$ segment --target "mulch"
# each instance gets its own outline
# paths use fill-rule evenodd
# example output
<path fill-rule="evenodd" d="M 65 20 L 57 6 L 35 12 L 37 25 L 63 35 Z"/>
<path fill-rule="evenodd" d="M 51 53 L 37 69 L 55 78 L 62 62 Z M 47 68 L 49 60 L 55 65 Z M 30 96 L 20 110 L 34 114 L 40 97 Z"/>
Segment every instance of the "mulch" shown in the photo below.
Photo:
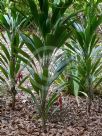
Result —
<path fill-rule="evenodd" d="M 100 105 L 99 102 L 99 96 L 95 96 L 95 97 L 92 103 L 90 115 L 88 114 L 87 109 L 87 102 L 86 98 L 82 97 L 80 97 L 80 103 L 79 107 L 74 96 L 63 96 L 63 106 L 61 112 L 57 105 L 53 106 L 49 114 L 49 118 L 47 124 L 47 132 L 45 133 L 43 132 L 41 124 L 41 120 L 37 114 L 35 108 L 30 98 L 31 97 L 26 97 L 23 95 L 19 96 L 19 94 L 16 99 L 16 106 L 14 112 L 11 108 L 11 106 L 10 97 L 1 97 L 0 100 L 0 136 L 102 136 L 102 98 L 100 98 Z M 56 112 L 54 112 L 52 116 L 51 114 L 53 108 L 57 108 Z"/>

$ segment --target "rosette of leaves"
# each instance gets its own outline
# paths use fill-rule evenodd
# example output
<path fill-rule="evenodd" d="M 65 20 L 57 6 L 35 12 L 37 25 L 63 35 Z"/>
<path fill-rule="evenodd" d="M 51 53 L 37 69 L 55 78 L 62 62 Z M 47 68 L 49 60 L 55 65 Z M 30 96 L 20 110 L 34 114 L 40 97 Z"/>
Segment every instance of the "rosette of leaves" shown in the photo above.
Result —
<path fill-rule="evenodd" d="M 30 82 L 32 89 L 26 88 L 23 86 L 20 88 L 31 95 L 33 100 L 36 105 L 37 110 L 42 120 L 43 128 L 45 131 L 46 127 L 46 122 L 48 117 L 48 113 L 50 109 L 53 104 L 58 98 L 60 94 L 60 87 L 55 90 L 53 90 L 52 95 L 48 97 L 50 87 L 55 80 L 61 73 L 65 67 L 71 60 L 67 61 L 65 58 L 64 60 L 62 55 L 58 55 L 56 58 L 56 55 L 55 55 L 57 51 L 66 41 L 69 37 L 70 31 L 68 31 L 68 27 L 72 20 L 70 20 L 71 16 L 67 18 L 64 18 L 64 14 L 67 8 L 72 4 L 72 0 L 71 0 L 64 2 L 60 1 L 59 3 L 51 3 L 50 4 L 48 0 L 38 0 L 38 2 L 37 3 L 32 0 L 28 0 L 28 3 L 31 11 L 31 15 L 33 22 L 34 26 L 36 27 L 37 33 L 29 36 L 21 33 L 21 36 L 25 44 L 30 51 L 32 55 L 30 55 L 25 52 L 21 49 L 16 49 L 19 51 L 18 58 L 19 58 L 25 63 L 26 63 L 31 76 L 30 77 Z M 56 67 L 52 71 L 53 68 L 51 67 Z M 65 26 L 65 22 L 67 22 L 66 24 Z"/>
<path fill-rule="evenodd" d="M 97 11 L 98 1 L 97 2 L 93 1 L 93 3 L 88 3 L 90 4 L 86 6 L 85 11 L 84 13 L 85 17 L 83 21 L 83 24 L 78 22 L 74 23 L 73 26 L 73 35 L 72 44 L 68 46 L 72 52 L 74 52 L 76 59 L 76 64 L 77 74 L 76 76 L 78 80 L 79 87 L 79 91 L 82 91 L 87 93 L 89 97 L 89 112 L 90 110 L 90 104 L 93 97 L 93 91 L 101 84 L 102 80 L 101 74 L 102 70 L 102 62 L 101 58 L 102 54 L 102 48 L 99 42 L 100 39 L 99 38 L 97 33 L 97 29 L 100 25 L 102 22 L 102 15 L 98 15 Z"/>
<path fill-rule="evenodd" d="M 15 86 L 16 88 L 17 81 L 17 77 L 21 69 L 21 60 L 16 57 L 16 56 L 18 53 L 16 49 L 17 48 L 22 48 L 23 44 L 23 43 L 19 35 L 19 29 L 22 29 L 24 27 L 25 19 L 20 14 L 15 11 L 15 9 L 10 9 L 8 14 L 5 14 L 1 13 L 0 16 L 0 25 L 2 26 L 3 30 L 1 33 L 0 48 L 0 73 L 1 71 L 0 79 L 2 82 L 6 82 L 6 85 L 7 83 L 10 89 L 9 90 L 10 94 L 11 92 L 12 98 L 12 106 L 13 110 L 15 106 L 15 97 L 17 92 Z"/>

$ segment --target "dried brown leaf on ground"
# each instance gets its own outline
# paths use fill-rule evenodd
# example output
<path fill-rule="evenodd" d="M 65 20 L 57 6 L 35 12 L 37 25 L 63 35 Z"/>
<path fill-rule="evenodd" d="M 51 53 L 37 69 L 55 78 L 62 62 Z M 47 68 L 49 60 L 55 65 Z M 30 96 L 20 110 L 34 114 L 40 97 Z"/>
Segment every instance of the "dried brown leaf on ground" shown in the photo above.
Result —
<path fill-rule="evenodd" d="M 74 96 L 69 96 L 63 97 L 63 106 L 62 111 L 59 110 L 55 112 L 52 116 L 49 116 L 49 119 L 47 123 L 47 133 L 43 133 L 42 129 L 41 128 L 41 121 L 42 120 L 38 119 L 37 114 L 35 110 L 35 108 L 30 99 L 29 97 L 29 99 L 25 96 L 22 97 L 17 97 L 15 111 L 12 111 L 10 105 L 10 98 L 4 97 L 6 98 L 0 98 L 1 103 L 2 103 L 0 107 L 0 111 L 4 110 L 3 112 L 5 113 L 1 114 L 0 115 L 0 136 L 102 136 L 102 107 L 99 109 L 101 110 L 99 113 L 98 108 L 98 96 L 95 97 L 92 103 L 91 111 L 91 115 L 89 116 L 87 113 L 87 102 L 85 98 L 81 98 L 80 102 L 80 106 L 78 107 L 76 100 Z M 6 106 L 2 105 L 4 101 L 6 101 Z M 102 104 L 102 98 L 101 100 L 101 106 Z M 55 104 L 54 108 L 56 106 Z"/>

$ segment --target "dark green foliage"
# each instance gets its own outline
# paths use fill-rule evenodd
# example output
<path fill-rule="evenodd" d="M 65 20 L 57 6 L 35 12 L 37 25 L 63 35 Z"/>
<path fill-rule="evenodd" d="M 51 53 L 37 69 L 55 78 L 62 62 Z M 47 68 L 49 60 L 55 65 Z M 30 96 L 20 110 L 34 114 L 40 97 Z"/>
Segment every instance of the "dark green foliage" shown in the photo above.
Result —
<path fill-rule="evenodd" d="M 52 84 L 58 77 L 61 73 L 67 64 L 70 60 L 68 61 L 65 60 L 61 61 L 61 56 L 57 59 L 55 55 L 56 51 L 64 44 L 69 37 L 69 32 L 63 22 L 64 13 L 69 6 L 71 5 L 72 1 L 63 3 L 64 2 L 61 2 L 57 5 L 53 3 L 52 4 L 49 9 L 49 4 L 48 0 L 39 0 L 39 1 L 38 5 L 34 0 L 30 0 L 28 1 L 31 12 L 32 18 L 33 18 L 33 22 L 36 26 L 38 35 L 33 34 L 30 36 L 24 35 L 26 34 L 21 34 L 21 36 L 27 47 L 30 51 L 33 57 L 32 57 L 22 50 L 19 50 L 19 56 L 23 56 L 23 57 L 22 61 L 26 59 L 27 61 L 25 63 L 31 67 L 28 67 L 31 77 L 30 76 L 30 81 L 32 88 L 32 90 L 21 87 L 24 91 L 30 93 L 36 105 L 39 114 L 42 120 L 43 126 L 45 130 L 45 125 L 48 115 L 48 113 L 50 109 L 53 104 L 57 99 L 60 94 L 59 91 L 57 92 L 53 90 L 52 97 L 51 95 L 49 99 L 48 97 L 49 89 Z M 57 64 L 57 67 L 52 72 L 52 62 L 54 65 Z M 37 60 L 39 67 L 35 64 L 34 57 Z M 59 10 L 56 13 L 55 10 Z M 70 23 L 70 20 L 66 21 Z M 39 98 L 39 102 L 37 98 L 37 96 Z M 31 59 L 30 64 L 29 64 L 29 59 L 30 61 Z M 35 93 L 32 92 L 33 89 Z M 51 13 L 51 9 L 52 7 L 52 11 Z M 61 7 L 61 8 L 58 7 L 62 6 Z"/>
<path fill-rule="evenodd" d="M 1 13 L 0 16 L 0 24 L 5 32 L 1 32 L 2 40 L 4 40 L 4 42 L 0 43 L 0 60 L 1 65 L 0 66 L 0 70 L 4 76 L 0 75 L 0 79 L 7 84 L 10 89 L 10 92 L 12 96 L 13 100 L 12 104 L 12 108 L 14 109 L 15 103 L 15 97 L 17 92 L 16 89 L 17 75 L 19 74 L 21 67 L 21 59 L 17 58 L 18 50 L 17 52 L 16 48 L 22 48 L 23 44 L 23 42 L 20 37 L 19 34 L 19 29 L 21 29 L 23 24 L 24 27 L 24 25 L 25 19 L 18 13 L 13 9 L 10 10 L 11 13 L 9 14 L 5 14 Z"/>

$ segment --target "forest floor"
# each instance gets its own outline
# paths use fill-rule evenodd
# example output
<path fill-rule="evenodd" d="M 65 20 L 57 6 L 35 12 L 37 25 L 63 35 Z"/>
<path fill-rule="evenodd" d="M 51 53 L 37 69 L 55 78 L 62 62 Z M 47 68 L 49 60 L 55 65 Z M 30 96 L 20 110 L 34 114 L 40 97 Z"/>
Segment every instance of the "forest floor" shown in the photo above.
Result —
<path fill-rule="evenodd" d="M 0 136 L 102 136 L 102 98 L 99 98 L 100 97 L 96 95 L 92 103 L 90 115 L 87 112 L 87 103 L 86 98 L 81 97 L 80 100 L 80 104 L 78 107 L 76 100 L 74 96 L 69 96 L 69 95 L 65 97 L 63 95 L 63 106 L 61 112 L 59 109 L 51 116 L 50 117 L 47 123 L 47 133 L 43 133 L 41 126 L 41 119 L 39 119 L 36 113 L 35 108 L 30 99 L 30 96 L 29 98 L 22 94 L 23 95 L 19 94 L 18 95 L 16 99 L 16 106 L 14 111 L 12 110 L 11 109 L 10 98 L 8 97 L 1 97 L 0 100 Z M 100 99 L 100 105 L 99 103 L 99 99 Z M 49 114 L 51 114 L 52 110 L 51 111 Z M 53 106 L 56 107 L 56 105 Z"/>

